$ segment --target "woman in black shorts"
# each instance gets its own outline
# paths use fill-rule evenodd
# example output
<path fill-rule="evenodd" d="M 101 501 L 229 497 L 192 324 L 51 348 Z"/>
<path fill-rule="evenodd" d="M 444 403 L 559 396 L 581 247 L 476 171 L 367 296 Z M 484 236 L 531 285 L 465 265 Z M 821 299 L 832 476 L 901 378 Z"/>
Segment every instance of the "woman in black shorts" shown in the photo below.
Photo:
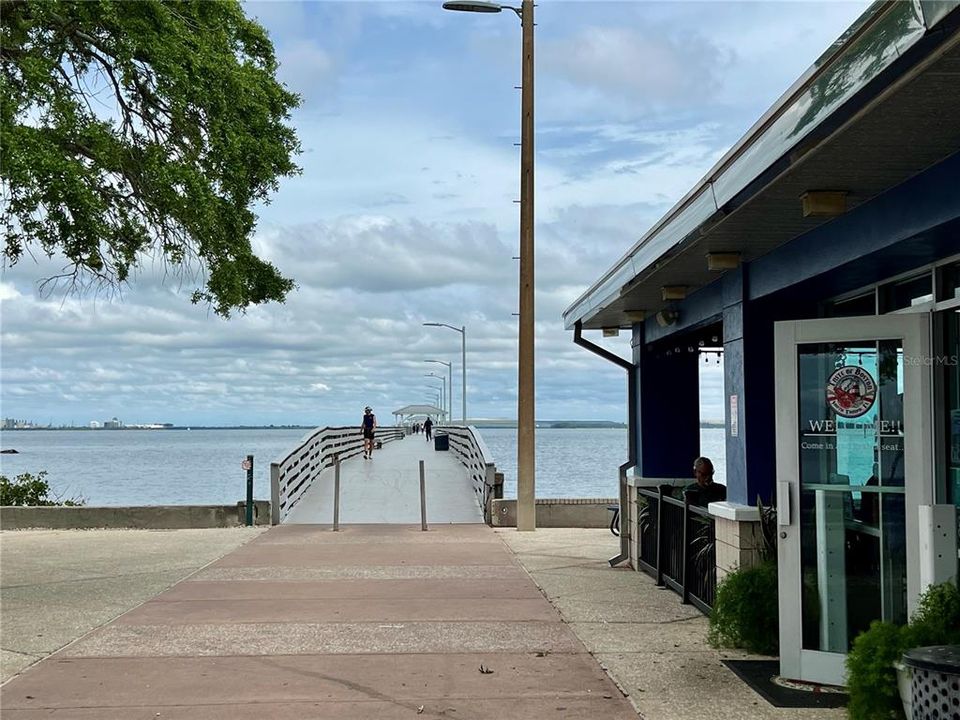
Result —
<path fill-rule="evenodd" d="M 364 442 L 364 455 L 365 459 L 372 459 L 372 452 L 374 445 L 375 429 L 377 424 L 375 416 L 372 412 L 371 408 L 367 405 L 362 420 L 361 425 Z"/>

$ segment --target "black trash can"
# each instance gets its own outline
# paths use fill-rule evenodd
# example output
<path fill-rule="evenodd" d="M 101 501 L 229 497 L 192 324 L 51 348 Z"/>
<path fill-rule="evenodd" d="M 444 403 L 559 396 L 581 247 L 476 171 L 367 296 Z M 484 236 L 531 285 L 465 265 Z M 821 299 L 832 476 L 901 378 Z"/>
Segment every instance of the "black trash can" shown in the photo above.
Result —
<path fill-rule="evenodd" d="M 449 451 L 449 438 L 448 434 L 436 434 L 434 437 L 434 447 L 435 451 Z"/>

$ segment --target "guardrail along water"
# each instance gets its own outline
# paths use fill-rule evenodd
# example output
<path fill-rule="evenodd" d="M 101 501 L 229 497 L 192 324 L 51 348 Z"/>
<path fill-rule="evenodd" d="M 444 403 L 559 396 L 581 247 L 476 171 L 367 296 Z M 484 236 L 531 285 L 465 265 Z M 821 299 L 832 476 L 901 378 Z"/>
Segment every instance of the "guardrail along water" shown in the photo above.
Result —
<path fill-rule="evenodd" d="M 324 470 L 333 466 L 336 455 L 342 461 L 363 453 L 363 437 L 359 426 L 346 427 L 319 427 L 304 437 L 298 446 L 281 459 L 271 464 L 270 472 L 271 484 L 271 524 L 280 524 Z M 382 427 L 377 429 L 377 442 L 386 443 L 404 438 L 404 429 L 397 427 Z"/>

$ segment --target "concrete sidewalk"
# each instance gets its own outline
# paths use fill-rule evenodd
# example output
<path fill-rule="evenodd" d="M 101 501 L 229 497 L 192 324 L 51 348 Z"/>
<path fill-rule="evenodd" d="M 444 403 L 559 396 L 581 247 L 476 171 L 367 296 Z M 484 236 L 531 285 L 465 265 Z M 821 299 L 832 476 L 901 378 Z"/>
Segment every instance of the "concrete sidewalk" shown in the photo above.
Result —
<path fill-rule="evenodd" d="M 145 530 L 13 530 L 0 532 L 0 683 L 71 642 L 149 599 L 262 532 L 264 528 L 230 528 L 226 529 L 192 529 L 169 531 Z"/>
<path fill-rule="evenodd" d="M 675 593 L 656 586 L 652 578 L 628 568 L 610 568 L 606 560 L 619 552 L 619 541 L 606 530 L 549 528 L 526 534 L 507 529 L 498 531 L 573 631 L 628 695 L 641 717 L 652 720 L 841 720 L 847 716 L 844 709 L 793 709 L 772 707 L 724 666 L 720 659 L 753 657 L 736 651 L 716 651 L 706 643 L 708 619 L 690 605 L 683 606 Z"/>
<path fill-rule="evenodd" d="M 16 677 L 2 688 L 4 720 L 50 717 L 103 719 L 126 718 L 414 718 L 635 718 L 637 714 L 491 529 L 481 525 L 437 525 L 425 534 L 410 526 L 347 526 L 338 534 L 325 527 L 301 525 L 275 527 L 207 568 Z"/>

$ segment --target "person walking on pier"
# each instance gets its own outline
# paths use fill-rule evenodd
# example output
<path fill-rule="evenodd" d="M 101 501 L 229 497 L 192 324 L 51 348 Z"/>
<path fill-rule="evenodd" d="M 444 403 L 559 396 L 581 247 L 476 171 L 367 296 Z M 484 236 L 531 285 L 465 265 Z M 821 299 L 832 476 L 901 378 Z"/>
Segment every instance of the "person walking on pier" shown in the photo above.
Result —
<path fill-rule="evenodd" d="M 364 443 L 364 455 L 365 459 L 372 459 L 372 453 L 374 446 L 375 429 L 377 425 L 376 418 L 372 411 L 371 407 L 367 406 L 364 413 L 361 424 L 362 432 Z"/>
<path fill-rule="evenodd" d="M 433 423 L 431 418 L 427 416 L 427 418 L 423 424 L 423 428 L 426 436 L 426 440 L 429 441 L 432 439 L 432 429 Z"/>

